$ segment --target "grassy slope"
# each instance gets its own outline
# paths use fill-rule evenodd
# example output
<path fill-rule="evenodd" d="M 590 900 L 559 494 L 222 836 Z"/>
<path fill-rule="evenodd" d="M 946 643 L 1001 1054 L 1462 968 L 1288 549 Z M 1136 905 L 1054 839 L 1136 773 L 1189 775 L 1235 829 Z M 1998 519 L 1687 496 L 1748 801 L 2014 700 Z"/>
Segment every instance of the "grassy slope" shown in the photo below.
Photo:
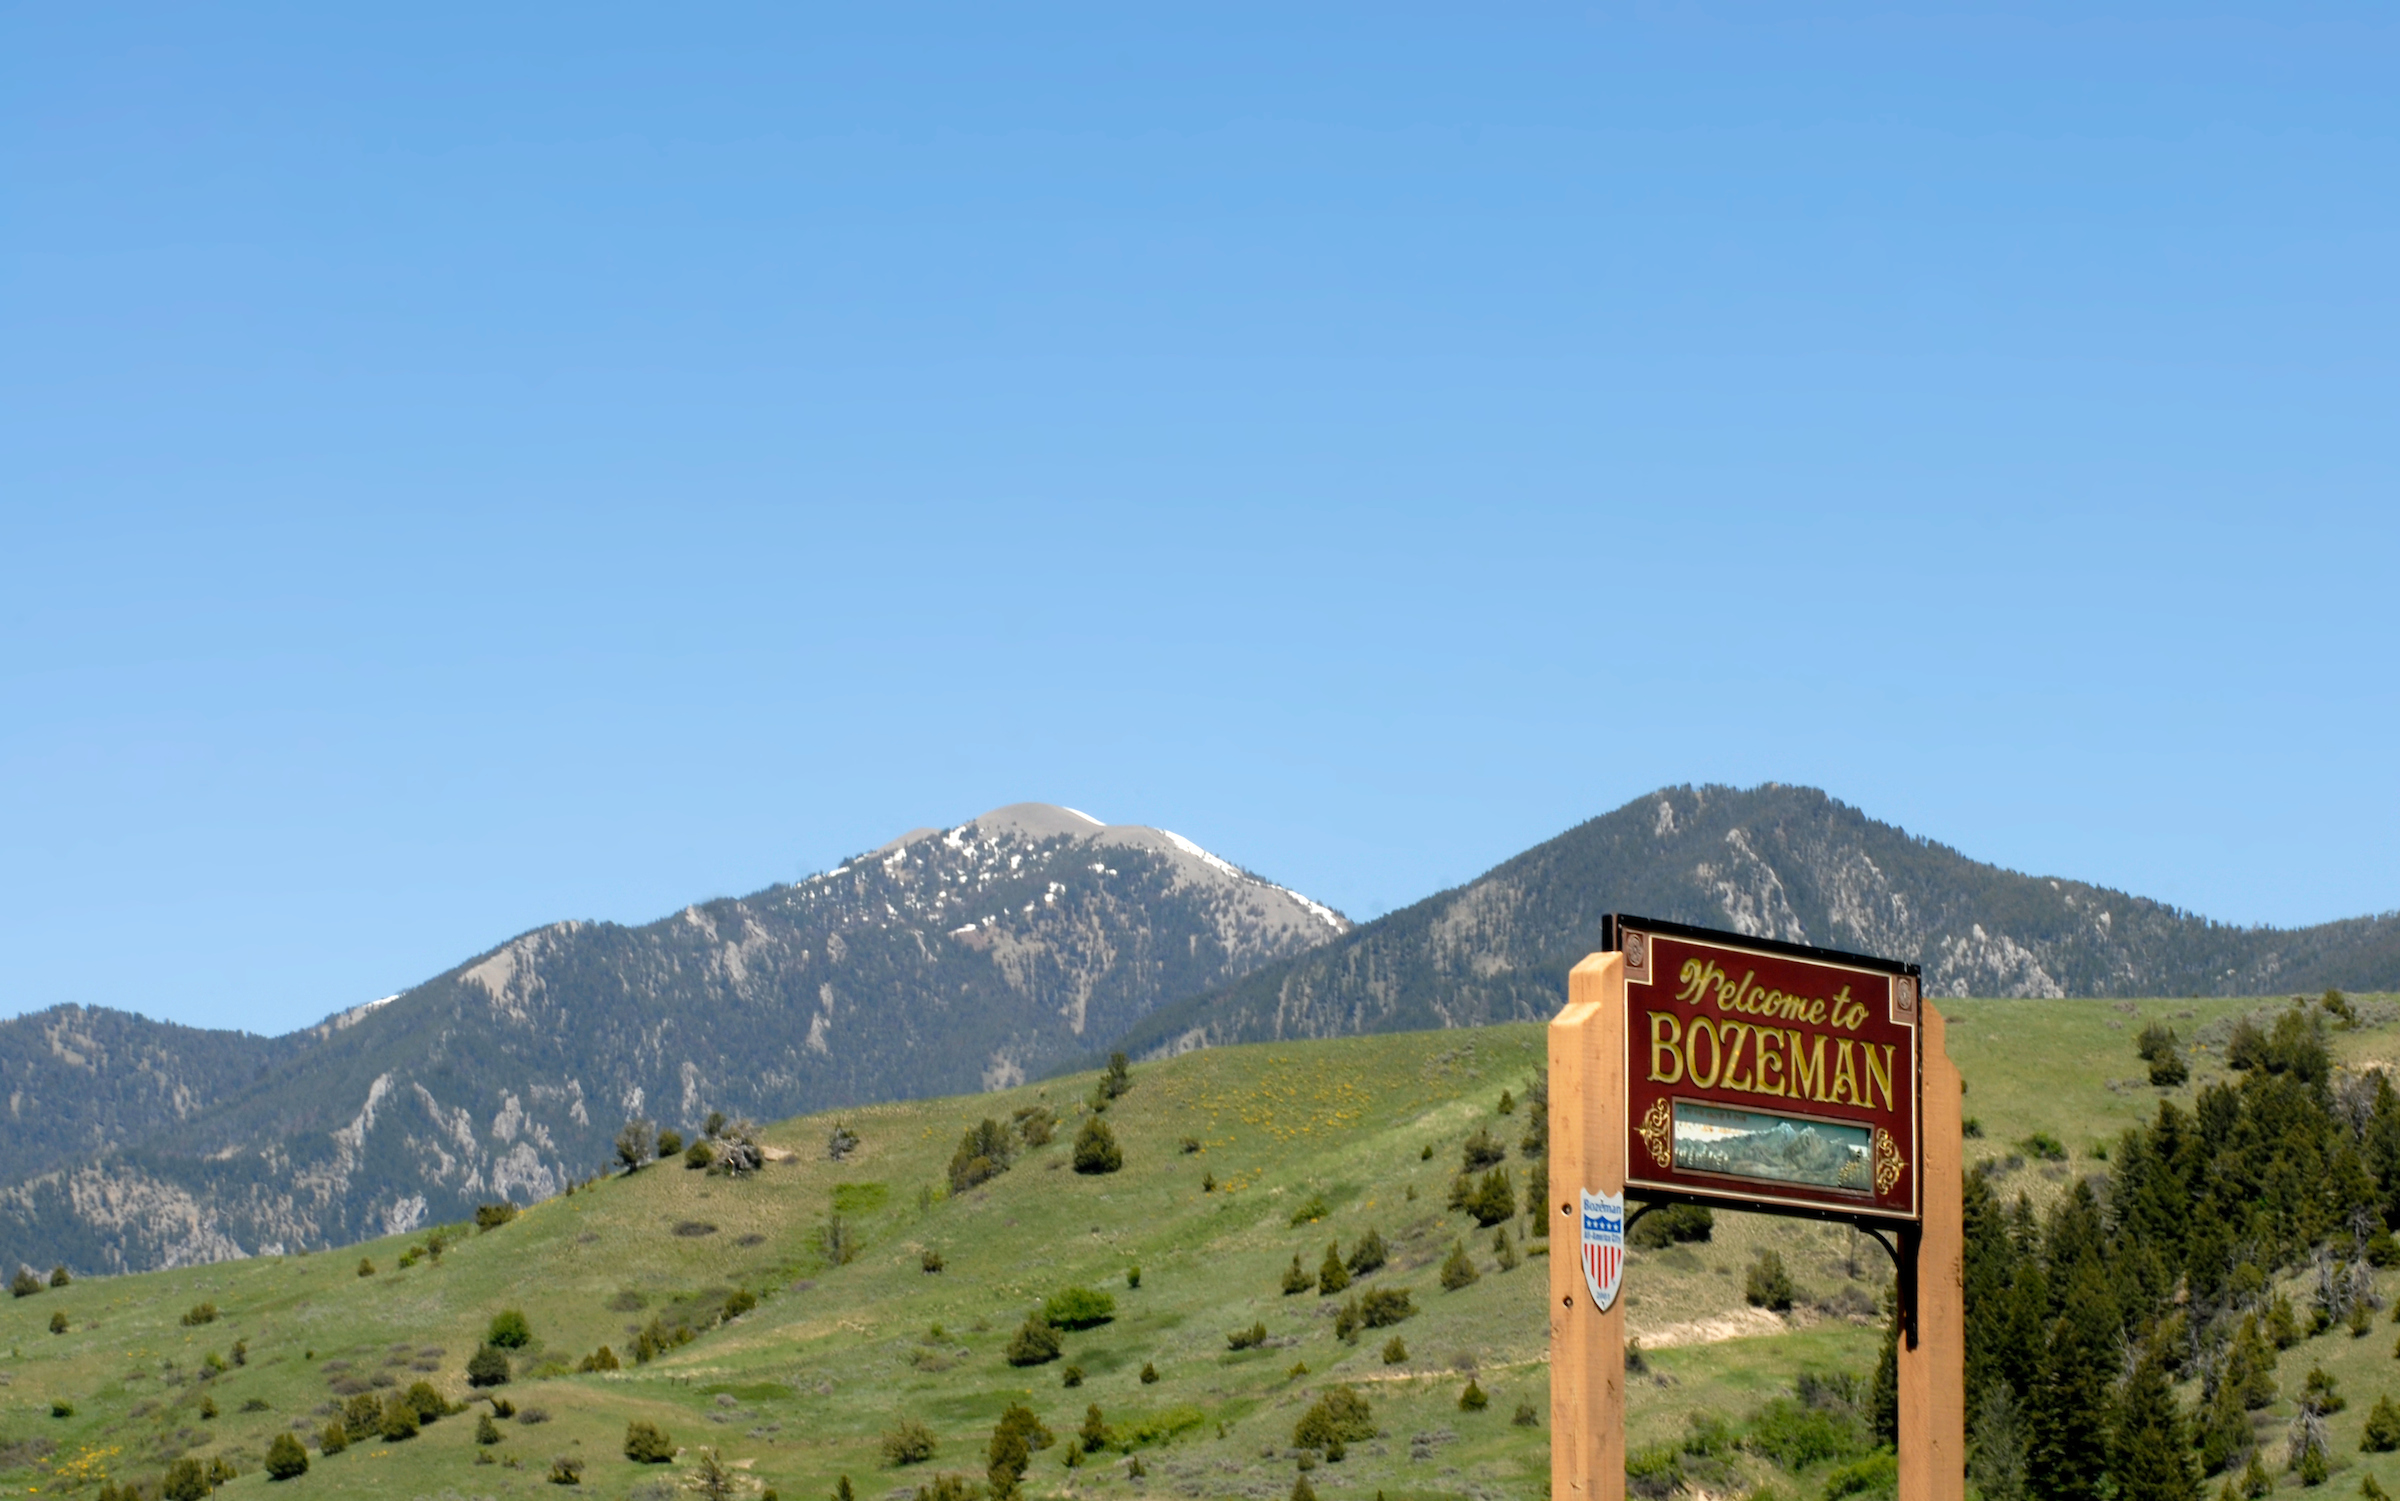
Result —
<path fill-rule="evenodd" d="M 1065 1472 L 1059 1447 L 1036 1456 L 1034 1494 L 1285 1494 L 1293 1472 L 1280 1450 L 1302 1405 L 1328 1380 L 1366 1382 L 1386 1436 L 1311 1476 L 1323 1496 L 1538 1495 L 1547 1433 L 1509 1423 L 1520 1401 L 1546 1412 L 1542 1261 L 1497 1273 L 1486 1233 L 1467 1236 L 1486 1275 L 1461 1293 L 1440 1292 L 1434 1266 L 1469 1222 L 1439 1212 L 1460 1141 L 1482 1123 L 1519 1135 L 1492 1107 L 1538 1063 L 1538 1026 L 1216 1050 L 1137 1070 L 1137 1088 L 1110 1111 L 1128 1166 L 1096 1179 L 1065 1171 L 1073 1125 L 990 1186 L 925 1204 L 963 1127 L 1040 1097 L 1071 1116 L 1089 1077 L 983 1098 L 911 1102 L 846 1113 L 864 1145 L 844 1164 L 823 1160 L 824 1118 L 786 1122 L 765 1137 L 800 1154 L 743 1183 L 662 1166 L 539 1205 L 514 1223 L 404 1272 L 394 1265 L 405 1242 L 79 1283 L 0 1307 L 0 1444 L 48 1437 L 58 1448 L 44 1464 L 0 1470 L 10 1492 L 65 1490 L 62 1471 L 155 1477 L 169 1435 L 201 1437 L 247 1471 L 231 1492 L 264 1491 L 258 1463 L 270 1435 L 327 1400 L 326 1361 L 419 1379 L 389 1352 L 443 1350 L 433 1381 L 462 1397 L 464 1362 L 493 1311 L 515 1305 L 530 1315 L 541 1355 L 574 1359 L 604 1341 L 626 1353 L 632 1328 L 653 1314 L 748 1286 L 766 1299 L 754 1313 L 638 1370 L 513 1383 L 506 1395 L 551 1414 L 546 1425 L 503 1425 L 522 1469 L 472 1466 L 471 1415 L 446 1419 L 409 1443 L 353 1445 L 289 1489 L 355 1496 L 540 1494 L 551 1455 L 583 1456 L 586 1493 L 622 1496 L 647 1474 L 618 1453 L 627 1418 L 650 1417 L 688 1447 L 712 1443 L 788 1497 L 822 1497 L 844 1472 L 871 1498 L 923 1477 L 882 1468 L 875 1438 L 900 1414 L 922 1418 L 941 1436 L 933 1468 L 981 1472 L 983 1442 L 1003 1404 L 1027 1400 L 1063 1439 L 1092 1401 L 1116 1423 L 1188 1409 L 1197 1419 L 1132 1482 L 1117 1461 Z M 2036 1128 L 2087 1150 L 2154 1106 L 2157 1090 L 2106 1086 L 2137 1074 L 2125 1002 L 1952 1002 L 1953 1039 L 1991 1155 Z M 1693 1409 L 1740 1414 L 1806 1369 L 1867 1371 L 1875 1332 L 1860 1322 L 1820 1317 L 1775 1334 L 1660 1349 L 1628 1417 L 1636 1445 L 1672 1436 Z M 1722 1216 L 1716 1242 L 1635 1259 L 1627 1291 L 1634 1328 L 1652 1336 L 1739 1308 L 1740 1270 L 1755 1246 L 1778 1245 L 1804 1287 L 1823 1294 L 1843 1282 L 1843 1232 L 1786 1221 Z M 1373 1224 L 1398 1252 L 1382 1280 L 1411 1287 L 1422 1313 L 1399 1328 L 1413 1358 L 1387 1369 L 1375 1334 L 1346 1347 L 1332 1337 L 1329 1299 L 1280 1296 L 1276 1278 L 1296 1250 L 1308 1265 Z M 2376 1392 L 2395 1382 L 2387 1325 L 2367 1340 L 2324 1336 L 2285 1355 L 2286 1390 L 2315 1362 L 2338 1374 L 2352 1406 L 2333 1420 L 2337 1456 L 2400 1487 L 2400 1456 L 2357 1456 L 2355 1435 Z M 1088 1383 L 1062 1391 L 1058 1366 L 1012 1371 L 1000 1351 L 1031 1305 L 1076 1281 L 1112 1291 L 1117 1321 L 1066 1340 Z M 849 1266 L 826 1268 L 814 1235 L 844 1185 L 867 1249 Z M 2142 1002 L 2186 1031 L 2255 1002 Z M 250 1364 L 210 1382 L 189 1379 L 204 1353 L 247 1340 Z M 2400 1028 L 2341 1036 L 2343 1057 L 2382 1060 L 2400 1046 Z M 1234 1355 L 1222 1336 L 1261 1318 L 1276 1346 Z M 2069 1179 L 2036 1164 L 2005 1180 L 2046 1199 Z M 1454 1406 L 1470 1360 L 1493 1405 L 1472 1415 Z M 1327 1221 L 1293 1229 L 1290 1213 L 1313 1192 L 1333 1205 Z M 177 1317 L 203 1298 L 225 1310 L 218 1323 L 190 1330 Z M 947 1258 L 938 1276 L 918 1269 L 926 1246 Z M 677 1236 L 682 1222 L 714 1224 L 714 1234 Z M 222 1415 L 197 1418 L 204 1390 Z M 46 1332 L 60 1309 L 74 1329 Z"/>

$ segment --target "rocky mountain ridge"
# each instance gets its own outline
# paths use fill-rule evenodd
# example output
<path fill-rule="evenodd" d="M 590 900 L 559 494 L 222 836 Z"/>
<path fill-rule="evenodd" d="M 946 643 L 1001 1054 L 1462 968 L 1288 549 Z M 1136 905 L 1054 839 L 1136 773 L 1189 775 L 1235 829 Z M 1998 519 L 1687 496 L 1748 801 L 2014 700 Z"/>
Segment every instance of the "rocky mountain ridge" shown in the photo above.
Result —
<path fill-rule="evenodd" d="M 1661 789 L 1524 852 L 1469 883 L 1378 919 L 1309 953 L 1268 965 L 1217 992 L 1168 1007 L 1146 1019 L 1122 1041 L 1131 1050 L 1156 1054 L 1200 1045 L 1527 1020 L 1552 1014 L 1563 1002 L 1567 968 L 1599 945 L 1601 916 L 1611 910 L 1922 963 L 1929 995 L 2005 997 L 2235 995 L 2400 988 L 2400 913 L 2293 929 L 2239 928 L 2088 883 L 2008 872 L 1873 819 L 1815 789 L 1769 784 L 1748 790 L 1714 786 Z"/>
<path fill-rule="evenodd" d="M 802 882 L 693 906 L 645 927 L 567 920 L 526 933 L 406 992 L 280 1039 L 196 1032 L 105 1011 L 61 1008 L 0 1024 L 0 1060 L 14 1121 L 35 1123 L 0 1147 L 0 1257 L 104 1271 L 328 1245 L 459 1217 L 482 1199 L 538 1200 L 604 1164 L 618 1126 L 637 1115 L 690 1131 L 712 1110 L 766 1120 L 852 1103 L 1007 1086 L 1099 1048 L 1154 1009 L 1349 930 L 1342 916 L 1161 829 L 1107 825 L 1071 810 L 1023 803 L 945 830 L 919 830 Z"/>

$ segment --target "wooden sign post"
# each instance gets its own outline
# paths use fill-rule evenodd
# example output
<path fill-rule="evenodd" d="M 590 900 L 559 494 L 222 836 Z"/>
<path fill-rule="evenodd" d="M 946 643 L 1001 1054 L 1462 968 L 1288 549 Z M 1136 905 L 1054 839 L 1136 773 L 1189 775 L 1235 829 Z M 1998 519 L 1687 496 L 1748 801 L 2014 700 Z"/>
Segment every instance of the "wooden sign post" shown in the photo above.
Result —
<path fill-rule="evenodd" d="M 1624 1298 L 1632 1222 L 1660 1203 L 1688 1202 L 1858 1225 L 1892 1253 L 1899 1277 L 1898 1443 L 1900 1501 L 1964 1501 L 1963 1312 L 1959 1079 L 1944 1050 L 1944 1020 L 1920 995 L 1917 966 L 1612 914 L 1604 923 L 1604 947 L 1571 970 L 1567 1005 L 1549 1026 L 1552 1453 L 1553 1501 L 1624 1501 Z"/>

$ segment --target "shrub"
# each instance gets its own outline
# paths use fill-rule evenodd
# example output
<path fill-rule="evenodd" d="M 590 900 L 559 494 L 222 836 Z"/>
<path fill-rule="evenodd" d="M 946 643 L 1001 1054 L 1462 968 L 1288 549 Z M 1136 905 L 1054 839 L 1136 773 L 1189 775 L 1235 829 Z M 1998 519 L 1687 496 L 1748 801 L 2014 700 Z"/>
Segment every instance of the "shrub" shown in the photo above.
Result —
<path fill-rule="evenodd" d="M 914 1501 L 978 1501 L 983 1494 L 982 1488 L 973 1484 L 963 1476 L 954 1474 L 939 1474 L 915 1491 Z"/>
<path fill-rule="evenodd" d="M 64 1311 L 60 1310 L 53 1313 L 49 1321 L 49 1331 L 55 1335 L 67 1333 L 70 1327 L 68 1318 Z"/>
<path fill-rule="evenodd" d="M 356 1274 L 362 1278 L 375 1275 L 376 1270 L 370 1258 L 362 1257 L 357 1265 Z"/>
<path fill-rule="evenodd" d="M 465 1367 L 470 1387 L 485 1388 L 508 1384 L 512 1373 L 508 1357 L 500 1348 L 487 1344 L 479 1347 Z"/>
<path fill-rule="evenodd" d="M 212 1395 L 203 1395 L 198 1408 L 198 1415 L 205 1420 L 212 1420 L 219 1415 L 219 1407 Z M 66 1415 L 57 1413 L 54 1407 L 54 1415 Z M 67 1412 L 73 1412 L 70 1407 Z"/>
<path fill-rule="evenodd" d="M 63 1288 L 69 1286 L 73 1280 L 69 1271 L 63 1263 L 54 1266 L 49 1279 L 49 1285 L 53 1288 Z"/>
<path fill-rule="evenodd" d="M 187 1327 L 195 1327 L 214 1322 L 219 1316 L 219 1311 L 214 1303 L 205 1301 L 192 1307 L 181 1316 L 180 1323 Z"/>
<path fill-rule="evenodd" d="M 421 1424 L 430 1424 L 449 1412 L 448 1403 L 430 1383 L 421 1380 L 411 1384 L 402 1398 L 409 1403 L 416 1413 Z"/>
<path fill-rule="evenodd" d="M 1647 1211 L 1628 1236 L 1629 1247 L 1647 1250 L 1662 1249 L 1672 1243 L 1708 1242 L 1713 1236 L 1713 1212 L 1703 1206 L 1675 1204 L 1653 1208 Z"/>
<path fill-rule="evenodd" d="M 383 1406 L 381 1399 L 369 1391 L 350 1397 L 343 1410 L 342 1419 L 348 1438 L 354 1441 L 370 1439 L 381 1430 Z"/>
<path fill-rule="evenodd" d="M 584 1466 L 582 1461 L 572 1456 L 561 1455 L 553 1459 L 547 1476 L 549 1483 L 557 1485 L 579 1485 Z"/>
<path fill-rule="evenodd" d="M 1083 1383 L 1085 1374 L 1079 1366 L 1069 1365 L 1062 1369 L 1061 1378 L 1062 1386 L 1068 1388 L 1080 1387 Z"/>
<path fill-rule="evenodd" d="M 1890 1452 L 1877 1452 L 1833 1471 L 1825 1478 L 1823 1494 L 1827 1501 L 1836 1501 L 1855 1494 L 1890 1494 L 1897 1486 L 1897 1456 Z"/>
<path fill-rule="evenodd" d="M 1095 1327 L 1113 1320 L 1114 1305 L 1112 1296 L 1089 1288 L 1076 1286 L 1064 1289 L 1047 1299 L 1043 1308 L 1043 1319 L 1055 1328 L 1079 1330 Z"/>
<path fill-rule="evenodd" d="M 1745 1298 L 1750 1305 L 1786 1313 L 1792 1306 L 1795 1295 L 1793 1285 L 1778 1252 L 1768 1249 L 1760 1252 L 1747 1273 L 1745 1280 Z"/>
<path fill-rule="evenodd" d="M 530 1325 L 524 1314 L 517 1309 L 504 1309 L 492 1319 L 487 1336 L 487 1343 L 504 1350 L 524 1348 L 531 1340 Z"/>
<path fill-rule="evenodd" d="M 621 1363 L 611 1347 L 603 1345 L 580 1362 L 577 1370 L 588 1373 L 621 1370 Z"/>
<path fill-rule="evenodd" d="M 77 1411 L 71 1402 L 62 1399 L 53 1401 L 50 1408 L 50 1415 L 54 1418 L 72 1418 Z"/>
<path fill-rule="evenodd" d="M 1480 1226 L 1488 1227 L 1514 1217 L 1517 1207 L 1517 1201 L 1506 1168 L 1496 1167 L 1487 1172 L 1463 1206 L 1472 1213 Z"/>
<path fill-rule="evenodd" d="M 1109 1127 L 1098 1115 L 1086 1118 L 1074 1144 L 1072 1167 L 1077 1173 L 1091 1175 L 1117 1172 L 1122 1166 L 1122 1153 Z"/>
<path fill-rule="evenodd" d="M 1129 1290 L 1138 1290 L 1141 1284 L 1142 1271 L 1138 1264 L 1128 1266 L 1126 1277 L 1126 1284 Z"/>
<path fill-rule="evenodd" d="M 1358 1298 L 1354 1296 L 1343 1304 L 1336 1314 L 1334 1329 L 1337 1338 L 1345 1342 L 1353 1342 L 1362 1322 Z"/>
<path fill-rule="evenodd" d="M 1331 1206 L 1321 1193 L 1313 1193 L 1294 1208 L 1289 1218 L 1290 1225 L 1295 1228 L 1327 1217 L 1331 1212 Z"/>
<path fill-rule="evenodd" d="M 339 1420 L 328 1423 L 319 1435 L 320 1451 L 327 1455 L 337 1454 L 345 1450 L 349 1442 L 348 1432 Z"/>
<path fill-rule="evenodd" d="M 1146 1361 L 1139 1375 L 1140 1382 L 1145 1385 L 1156 1384 L 1161 1378 L 1153 1363 Z"/>
<path fill-rule="evenodd" d="M 1107 1446 L 1110 1434 L 1103 1420 L 1102 1411 L 1096 1403 L 1088 1406 L 1084 1421 L 1078 1432 L 1078 1440 L 1082 1453 L 1097 1453 Z"/>
<path fill-rule="evenodd" d="M 757 1295 L 746 1289 L 738 1289 L 727 1297 L 721 1311 L 721 1319 L 726 1322 L 738 1318 L 755 1309 L 758 1303 Z"/>
<path fill-rule="evenodd" d="M 384 1440 L 396 1442 L 412 1439 L 418 1434 L 421 1425 L 417 1407 L 403 1395 L 392 1396 L 383 1406 L 378 1431 Z"/>
<path fill-rule="evenodd" d="M 1338 1250 L 1338 1242 L 1329 1243 L 1318 1273 L 1317 1286 L 1320 1296 L 1328 1296 L 1346 1289 L 1351 1280 Z"/>
<path fill-rule="evenodd" d="M 2190 1075 L 2188 1065 L 2180 1053 L 2171 1049 L 2149 1063 L 2147 1072 L 2150 1085 L 2162 1087 L 2176 1087 L 2185 1083 Z"/>
<path fill-rule="evenodd" d="M 502 1435 L 491 1413 L 487 1412 L 479 1415 L 474 1435 L 475 1442 L 479 1445 L 486 1446 L 496 1445 L 502 1441 Z"/>
<path fill-rule="evenodd" d="M 1505 1161 L 1507 1154 L 1505 1146 L 1486 1129 L 1480 1128 L 1462 1145 L 1462 1159 L 1464 1171 L 1471 1173 L 1485 1170 Z"/>
<path fill-rule="evenodd" d="M 1376 1429 L 1369 1403 L 1348 1386 L 1342 1385 L 1325 1390 L 1294 1425 L 1292 1444 L 1296 1448 L 1321 1450 L 1336 1444 L 1365 1441 L 1375 1435 Z"/>
<path fill-rule="evenodd" d="M 1233 1331 L 1226 1336 L 1229 1350 L 1238 1351 L 1263 1347 L 1268 1340 L 1268 1332 L 1262 1320 L 1245 1329 Z"/>
<path fill-rule="evenodd" d="M 2146 1062 L 2154 1061 L 2164 1054 L 2172 1052 L 2179 1046 L 2179 1037 L 2172 1028 L 2161 1022 L 2154 1020 L 2145 1025 L 2136 1040 L 2136 1054 Z"/>
<path fill-rule="evenodd" d="M 881 1435 L 881 1448 L 885 1463 L 896 1468 L 928 1461 L 935 1452 L 935 1440 L 932 1432 L 923 1422 L 903 1417 L 895 1427 Z"/>
<path fill-rule="evenodd" d="M 1408 1358 L 1407 1348 L 1402 1338 L 1396 1334 L 1382 1347 L 1381 1356 L 1384 1364 L 1393 1365 L 1404 1363 Z"/>
<path fill-rule="evenodd" d="M 304 1446 L 289 1431 L 277 1434 L 268 1447 L 265 1460 L 265 1471 L 272 1481 L 280 1481 L 298 1477 L 306 1473 L 310 1462 Z"/>
<path fill-rule="evenodd" d="M 1283 1275 L 1281 1285 L 1282 1291 L 1286 1296 L 1308 1292 L 1315 1284 L 1315 1280 L 1304 1267 L 1299 1254 L 1295 1253 L 1291 1263 Z"/>
<path fill-rule="evenodd" d="M 520 1212 L 517 1206 L 510 1201 L 479 1205 L 475 1211 L 474 1222 L 479 1231 L 489 1231 L 511 1222 Z"/>
<path fill-rule="evenodd" d="M 44 1284 L 41 1278 L 29 1267 L 21 1267 L 11 1282 L 11 1294 L 19 1299 L 37 1294 L 43 1290 Z"/>
<path fill-rule="evenodd" d="M 948 1178 L 953 1193 L 963 1192 L 996 1177 L 1012 1165 L 1015 1150 L 1012 1135 L 993 1119 L 987 1117 L 964 1133 L 948 1167 Z"/>
<path fill-rule="evenodd" d="M 1180 1139 L 1179 1147 L 1183 1154 L 1190 1155 L 1199 1153 L 1202 1149 L 1202 1144 L 1197 1137 L 1186 1135 Z"/>
<path fill-rule="evenodd" d="M 1305 1474 L 1297 1475 L 1287 1501 L 1319 1501 Z"/>
<path fill-rule="evenodd" d="M 1010 1403 L 997 1422 L 987 1449 L 987 1474 L 995 1496 L 1013 1494 L 1027 1469 L 1032 1453 L 1050 1447 L 1055 1441 L 1053 1435 L 1031 1410 L 1019 1403 Z"/>
<path fill-rule="evenodd" d="M 1753 1417 L 1744 1447 L 1790 1471 L 1799 1471 L 1823 1460 L 1848 1458 L 1867 1448 L 1866 1434 L 1854 1415 L 1833 1407 L 1807 1405 L 1786 1396 L 1773 1399 Z"/>
<path fill-rule="evenodd" d="M 687 1170 L 705 1170 L 715 1161 L 715 1152 L 709 1141 L 695 1139 L 684 1152 L 684 1159 Z"/>
<path fill-rule="evenodd" d="M 1499 1269 L 1503 1272 L 1514 1270 L 1520 1263 L 1520 1259 L 1508 1234 L 1506 1226 L 1495 1228 L 1493 1247 Z"/>
<path fill-rule="evenodd" d="M 636 1118 L 626 1122 L 615 1138 L 614 1147 L 618 1160 L 628 1172 L 636 1170 L 650 1159 L 655 1145 L 655 1135 L 652 1123 L 646 1119 Z"/>
<path fill-rule="evenodd" d="M 196 1458 L 186 1457 L 175 1460 L 170 1466 L 162 1482 L 160 1494 L 164 1501 L 204 1501 L 211 1489 L 204 1470 Z"/>
<path fill-rule="evenodd" d="M 2067 1152 L 2061 1143 L 2051 1134 L 2041 1131 L 2035 1131 L 2017 1143 L 2027 1156 L 2041 1161 L 2062 1162 L 2067 1159 Z"/>
<path fill-rule="evenodd" d="M 1360 1314 L 1366 1328 L 1389 1327 L 1415 1315 L 1410 1290 L 1403 1288 L 1375 1288 L 1367 1291 L 1361 1303 Z"/>
<path fill-rule="evenodd" d="M 1440 1271 L 1440 1281 L 1446 1292 L 1459 1290 L 1478 1281 L 1480 1275 L 1461 1243 L 1456 1240 Z"/>
<path fill-rule="evenodd" d="M 706 1117 L 702 1129 L 703 1136 L 712 1139 L 721 1135 L 728 1124 L 728 1119 L 721 1110 L 711 1110 Z"/>
<path fill-rule="evenodd" d="M 1025 1323 L 1012 1338 L 1005 1352 L 1007 1364 L 1017 1367 L 1031 1367 L 1059 1358 L 1062 1346 L 1057 1332 L 1039 1315 L 1028 1316 Z"/>
<path fill-rule="evenodd" d="M 1511 1419 L 1512 1426 L 1535 1427 L 1539 1426 L 1539 1419 L 1536 1408 L 1530 1403 L 1519 1403 Z"/>
<path fill-rule="evenodd" d="M 1054 1137 L 1057 1118 L 1047 1106 L 1036 1104 L 1017 1109 L 1012 1114 L 1012 1120 L 1020 1137 L 1028 1148 L 1038 1148 L 1048 1144 Z"/>
<path fill-rule="evenodd" d="M 927 1274 L 939 1273 L 945 1268 L 945 1261 L 939 1250 L 929 1247 L 922 1251 L 920 1260 L 922 1271 Z"/>
<path fill-rule="evenodd" d="M 635 1419 L 628 1423 L 622 1447 L 626 1458 L 637 1463 L 665 1463 L 671 1461 L 676 1450 L 669 1434 L 648 1420 Z"/>
<path fill-rule="evenodd" d="M 1459 1397 L 1457 1405 L 1461 1411 L 1481 1411 L 1489 1406 L 1489 1397 L 1471 1376 L 1469 1381 Z"/>
<path fill-rule="evenodd" d="M 657 1138 L 655 1155 L 661 1162 L 682 1153 L 685 1143 L 680 1132 L 670 1129 L 660 1130 Z"/>
<path fill-rule="evenodd" d="M 1132 1086 L 1126 1054 L 1120 1051 L 1112 1053 L 1108 1067 L 1100 1082 L 1107 1097 L 1111 1099 L 1119 1098 L 1129 1092 Z"/>

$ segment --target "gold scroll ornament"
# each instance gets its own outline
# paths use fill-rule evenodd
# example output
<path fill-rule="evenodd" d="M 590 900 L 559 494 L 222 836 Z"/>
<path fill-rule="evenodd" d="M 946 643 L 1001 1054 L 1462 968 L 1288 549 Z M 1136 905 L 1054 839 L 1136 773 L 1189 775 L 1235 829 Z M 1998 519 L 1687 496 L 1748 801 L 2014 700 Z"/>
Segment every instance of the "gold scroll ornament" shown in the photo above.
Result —
<path fill-rule="evenodd" d="M 1661 1098 L 1655 1101 L 1645 1116 L 1637 1134 L 1642 1138 L 1659 1168 L 1668 1169 L 1671 1165 L 1672 1153 L 1671 1130 L 1671 1108 L 1668 1099 Z"/>
<path fill-rule="evenodd" d="M 1888 1194 L 1907 1165 L 1898 1148 L 1895 1138 L 1884 1128 L 1876 1127 L 1873 1140 L 1873 1170 L 1877 1195 Z"/>

